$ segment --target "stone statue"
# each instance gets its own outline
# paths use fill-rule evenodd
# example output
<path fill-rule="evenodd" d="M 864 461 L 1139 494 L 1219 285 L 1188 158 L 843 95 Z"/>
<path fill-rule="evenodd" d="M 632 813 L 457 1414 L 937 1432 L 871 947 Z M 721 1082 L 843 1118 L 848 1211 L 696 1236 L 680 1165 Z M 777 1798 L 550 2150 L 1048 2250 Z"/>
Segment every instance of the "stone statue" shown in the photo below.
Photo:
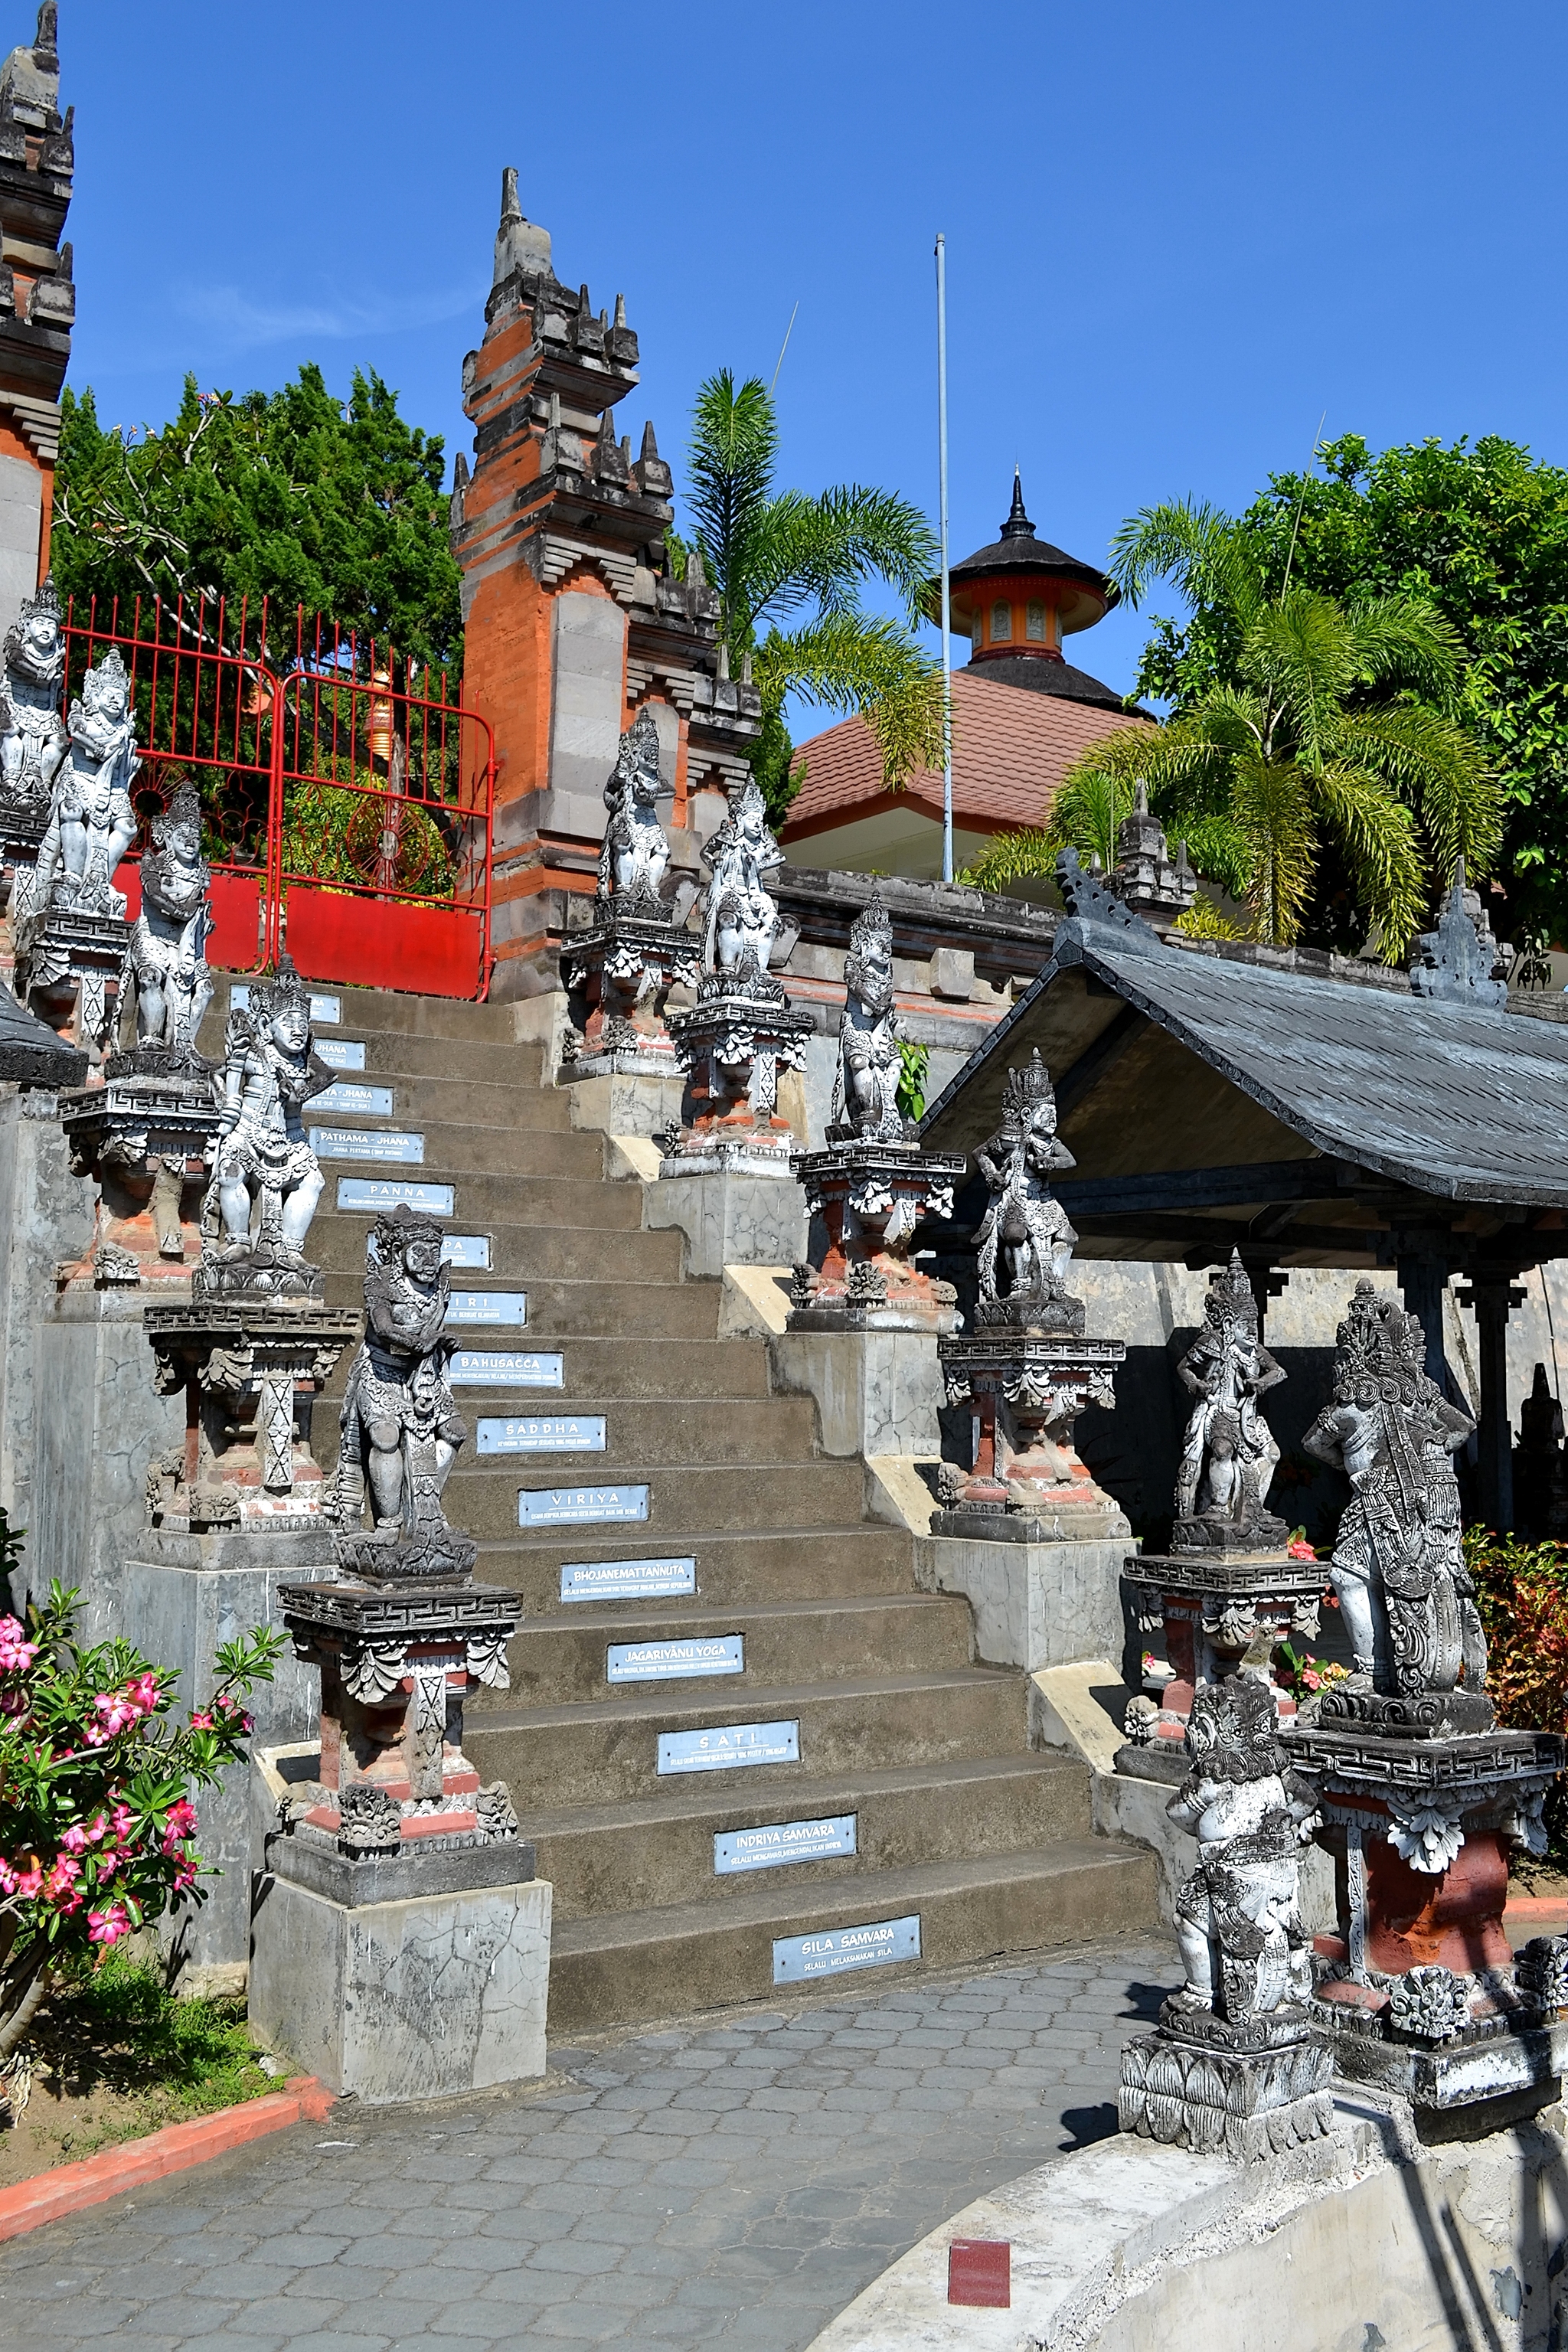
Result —
<path fill-rule="evenodd" d="M 113 887 L 114 872 L 135 836 L 135 818 L 128 790 L 139 766 L 131 707 L 130 682 L 118 649 L 112 647 L 103 662 L 87 672 L 81 698 L 71 704 L 68 720 L 70 755 L 55 774 L 49 821 L 38 852 L 35 903 L 40 914 L 56 906 L 86 915 L 125 916 L 126 898 Z"/>
<path fill-rule="evenodd" d="M 323 1173 L 303 1133 L 301 1116 L 306 1100 L 332 1083 L 332 1073 L 313 1055 L 308 991 L 287 956 L 275 981 L 252 984 L 248 1004 L 231 1013 L 218 1081 L 219 1105 L 214 1176 L 202 1207 L 204 1236 L 222 1239 L 201 1271 L 209 1280 L 231 1266 L 243 1282 L 273 1270 L 308 1274 L 301 1251 L 324 1184 Z M 251 1233 L 253 1208 L 259 1211 L 256 1234 Z"/>
<path fill-rule="evenodd" d="M 671 852 L 658 817 L 657 803 L 665 787 L 661 780 L 659 739 L 652 710 L 642 709 L 630 730 L 622 734 L 616 766 L 604 794 L 609 815 L 599 864 L 598 898 L 642 902 L 651 908 L 661 907 L 661 883 Z"/>
<path fill-rule="evenodd" d="M 1171 1821 L 1198 1839 L 1197 1868 L 1180 1888 L 1176 1904 L 1176 1930 L 1186 1981 L 1177 2002 L 1215 2014 L 1234 2026 L 1305 2003 L 1312 1991 L 1312 1973 L 1299 1907 L 1300 1853 L 1304 1827 L 1314 1809 L 1310 1796 L 1293 1791 L 1279 1747 L 1274 1694 L 1268 1682 L 1246 1672 L 1196 1691 L 1186 1733 L 1189 1774 L 1166 1809 Z"/>
<path fill-rule="evenodd" d="M 1177 1478 L 1173 1549 L 1178 1552 L 1215 1549 L 1265 1550 L 1284 1546 L 1289 1534 L 1285 1523 L 1266 1510 L 1267 1498 L 1280 1450 L 1258 1408 L 1259 1397 L 1287 1376 L 1260 1339 L 1256 1296 L 1237 1252 L 1233 1249 L 1229 1265 L 1211 1276 L 1202 1329 L 1177 1366 L 1178 1377 L 1195 1401 L 1190 1414 Z"/>
<path fill-rule="evenodd" d="M 840 1024 L 838 1059 L 828 1132 L 829 1139 L 858 1138 L 902 1141 L 906 1122 L 896 1099 L 902 1068 L 893 989 L 892 925 L 879 893 L 876 891 L 852 927 L 845 971 L 847 1000 Z"/>
<path fill-rule="evenodd" d="M 1376 1693 L 1406 1701 L 1463 1688 L 1479 1702 L 1470 1712 L 1490 1723 L 1491 1706 L 1485 1701 L 1486 1646 L 1462 1554 L 1458 1487 L 1450 1458 L 1474 1430 L 1472 1420 L 1445 1398 L 1425 1370 L 1425 1339 L 1419 1317 L 1406 1313 L 1396 1296 L 1362 1278 L 1338 1334 L 1332 1399 L 1305 1434 L 1306 1450 L 1346 1473 L 1352 1496 L 1341 1520 L 1329 1573 L 1353 1649 L 1355 1672 L 1345 1687 L 1350 1694 Z"/>
<path fill-rule="evenodd" d="M 343 1564 L 372 1573 L 407 1575 L 468 1574 L 478 1553 L 474 1543 L 447 1526 L 441 1505 L 442 1491 L 468 1433 L 445 1376 L 452 1345 L 443 1337 L 450 1285 L 438 1223 L 401 1205 L 377 1222 L 364 1282 L 365 1338 L 350 1373 L 343 1403 L 335 1509 L 341 1527 L 357 1530 L 367 1490 L 374 1536 L 344 1535 L 338 1547 Z"/>
<path fill-rule="evenodd" d="M 1024 1069 L 1007 1071 L 1000 1129 L 976 1154 L 977 1166 L 993 1195 L 976 1237 L 979 1303 L 976 1324 L 1007 1323 L 1039 1330 L 1084 1333 L 1085 1305 L 1067 1293 L 1065 1282 L 1077 1236 L 1062 1207 L 1050 1192 L 1049 1175 L 1076 1164 L 1058 1138 L 1054 1089 L 1038 1051 Z"/>
<path fill-rule="evenodd" d="M 201 806 L 196 790 L 188 781 L 178 787 L 167 813 L 153 821 L 153 848 L 141 863 L 142 908 L 132 934 L 130 954 L 137 987 L 137 1042 L 186 1060 L 195 1055 L 196 1035 L 214 991 L 204 949 L 212 926 L 208 900 L 212 872 L 201 854 Z"/>
<path fill-rule="evenodd" d="M 58 708 L 66 665 L 60 608 L 50 579 L 32 597 L 25 601 L 4 643 L 5 705 L 0 725 L 0 787 L 7 803 L 24 807 L 47 808 L 56 776 L 67 754 L 69 739 Z"/>
<path fill-rule="evenodd" d="M 703 845 L 701 855 L 710 872 L 707 916 L 701 961 L 704 972 L 737 971 L 746 948 L 751 950 L 762 972 L 767 970 L 780 926 L 780 910 L 765 886 L 766 878 L 785 862 L 768 825 L 763 798 L 755 782 L 750 779 L 730 814 Z"/>

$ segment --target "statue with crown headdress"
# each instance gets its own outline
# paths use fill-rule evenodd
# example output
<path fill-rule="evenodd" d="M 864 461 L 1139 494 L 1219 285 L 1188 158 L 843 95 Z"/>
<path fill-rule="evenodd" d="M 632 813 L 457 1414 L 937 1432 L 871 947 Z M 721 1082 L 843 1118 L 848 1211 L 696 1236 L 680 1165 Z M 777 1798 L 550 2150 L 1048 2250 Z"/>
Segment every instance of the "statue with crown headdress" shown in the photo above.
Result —
<path fill-rule="evenodd" d="M 1057 1134 L 1057 1105 L 1047 1072 L 1037 1049 L 1023 1070 L 1008 1069 L 1004 1092 L 1001 1124 L 995 1135 L 976 1154 L 976 1163 L 992 1196 L 975 1240 L 979 1294 L 975 1322 L 981 1325 L 1015 1324 L 1035 1329 L 1083 1333 L 1086 1320 L 1083 1302 L 1068 1295 L 1065 1279 L 1078 1237 L 1050 1187 L 1050 1175 L 1077 1164 Z"/>
<path fill-rule="evenodd" d="M 37 855 L 48 821 L 54 781 L 69 750 L 69 738 L 58 707 L 66 664 L 61 610 L 50 578 L 25 601 L 3 644 L 4 688 L 0 699 L 0 851 L 11 871 L 10 909 L 14 919 L 32 911 Z"/>
<path fill-rule="evenodd" d="M 1237 1250 L 1227 1265 L 1210 1276 L 1203 1326 L 1176 1365 L 1177 1377 L 1193 1399 L 1177 1476 L 1172 1549 L 1177 1552 L 1223 1551 L 1266 1552 L 1283 1547 L 1289 1541 L 1289 1527 L 1265 1507 L 1280 1450 L 1260 1411 L 1259 1399 L 1287 1376 L 1261 1340 L 1256 1294 Z"/>
<path fill-rule="evenodd" d="M 323 1173 L 303 1129 L 305 1103 L 333 1083 L 332 1074 L 313 1052 L 309 992 L 287 955 L 275 979 L 252 985 L 247 1003 L 230 1012 L 218 1085 L 214 1175 L 203 1207 L 204 1262 L 196 1281 L 204 1290 L 252 1289 L 277 1295 L 321 1296 L 321 1276 L 304 1261 L 303 1245 L 324 1185 Z"/>
<path fill-rule="evenodd" d="M 177 785 L 166 812 L 152 821 L 153 847 L 141 862 L 141 905 L 131 938 L 130 960 L 136 988 L 137 1046 L 189 1066 L 195 1057 L 195 1041 L 214 989 L 205 949 L 212 926 L 209 900 L 211 872 L 201 849 L 201 803 L 195 787 L 188 780 Z"/>

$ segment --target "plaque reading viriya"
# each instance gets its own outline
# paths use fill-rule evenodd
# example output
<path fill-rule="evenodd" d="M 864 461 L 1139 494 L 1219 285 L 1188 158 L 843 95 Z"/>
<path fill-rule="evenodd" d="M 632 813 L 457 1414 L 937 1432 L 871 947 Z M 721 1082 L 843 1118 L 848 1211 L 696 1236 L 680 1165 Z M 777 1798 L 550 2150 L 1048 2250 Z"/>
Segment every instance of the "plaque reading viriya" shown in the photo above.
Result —
<path fill-rule="evenodd" d="M 648 1515 L 649 1488 L 646 1486 L 597 1486 L 519 1491 L 519 1524 L 522 1527 L 646 1520 Z"/>

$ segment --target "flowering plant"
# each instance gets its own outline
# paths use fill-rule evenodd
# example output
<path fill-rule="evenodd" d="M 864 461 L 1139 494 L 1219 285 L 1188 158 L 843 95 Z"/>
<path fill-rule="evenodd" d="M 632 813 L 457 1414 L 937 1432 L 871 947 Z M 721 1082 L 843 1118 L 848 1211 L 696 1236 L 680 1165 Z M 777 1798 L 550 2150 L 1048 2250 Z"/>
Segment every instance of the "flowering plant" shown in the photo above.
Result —
<path fill-rule="evenodd" d="M 1293 1692 L 1299 1705 L 1310 1696 L 1331 1690 L 1347 1679 L 1351 1670 L 1343 1664 L 1296 1650 L 1290 1643 L 1280 1643 L 1277 1654 L 1277 1678 Z"/>
<path fill-rule="evenodd" d="M 0 1616 L 0 2061 L 10 2053 L 63 1970 L 100 1955 L 195 1889 L 205 1866 L 191 1842 L 198 1825 L 189 1791 L 218 1783 L 226 1769 L 242 1757 L 251 1722 L 241 1700 L 257 1683 L 271 1680 L 282 1637 L 264 1628 L 217 1647 L 213 1695 L 182 1724 L 171 1715 L 177 1673 L 152 1666 L 123 1639 L 87 1648 L 77 1638 L 78 1596 L 56 1583 L 44 1605 L 28 1604 L 25 1625 L 12 1615 Z"/>

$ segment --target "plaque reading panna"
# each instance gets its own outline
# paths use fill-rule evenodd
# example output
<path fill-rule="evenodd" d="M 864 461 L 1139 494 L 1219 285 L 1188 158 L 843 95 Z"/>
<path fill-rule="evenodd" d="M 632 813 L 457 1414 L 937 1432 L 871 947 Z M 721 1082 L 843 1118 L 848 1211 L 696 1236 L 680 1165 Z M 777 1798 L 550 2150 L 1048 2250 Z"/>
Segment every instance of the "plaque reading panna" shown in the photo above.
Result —
<path fill-rule="evenodd" d="M 714 1874 L 726 1874 L 857 1853 L 857 1814 L 762 1825 L 714 1835 Z"/>
<path fill-rule="evenodd" d="M 716 1727 L 701 1730 L 659 1735 L 657 1769 L 660 1775 L 799 1761 L 798 1720 Z"/>
<path fill-rule="evenodd" d="M 609 1644 L 606 1658 L 606 1680 L 611 1683 L 642 1683 L 698 1676 L 740 1674 L 743 1672 L 743 1636 L 731 1635 Z"/>
<path fill-rule="evenodd" d="M 522 1453 L 531 1451 L 604 1451 L 605 1444 L 605 1417 L 579 1414 L 479 1418 L 477 1449 L 479 1455 Z"/>
<path fill-rule="evenodd" d="M 448 1362 L 447 1377 L 450 1384 L 499 1388 L 560 1389 L 563 1384 L 563 1359 L 561 1353 L 465 1349 L 455 1350 Z"/>
<path fill-rule="evenodd" d="M 921 1921 L 918 1914 L 898 1919 L 773 1940 L 773 1982 L 777 1984 L 805 1981 L 860 1969 L 921 1958 Z"/>
<path fill-rule="evenodd" d="M 489 1270 L 490 1264 L 490 1244 L 489 1235 L 450 1235 L 443 1242 L 442 1263 L 462 1269 Z M 521 1312 L 515 1318 L 509 1317 L 501 1319 L 521 1321 L 525 1318 Z M 497 1297 L 503 1294 L 487 1294 Z M 521 1300 L 523 1294 L 515 1294 Z M 449 1310 L 447 1321 L 452 1319 Z"/>
<path fill-rule="evenodd" d="M 339 1081 L 311 1098 L 310 1107 L 312 1113 L 343 1116 L 391 1117 L 393 1110 L 393 1092 L 391 1088 L 359 1083 Z"/>
<path fill-rule="evenodd" d="M 423 1164 L 424 1155 L 424 1135 L 406 1131 L 312 1128 L 309 1132 L 310 1143 L 319 1160 L 353 1160 L 401 1164 Z"/>
<path fill-rule="evenodd" d="M 453 1185 L 391 1180 L 340 1178 L 336 1202 L 340 1211 L 379 1211 L 395 1207 L 399 1202 L 424 1214 L 447 1216 L 454 1213 L 455 1191 Z"/>
<path fill-rule="evenodd" d="M 522 1328 L 526 1323 L 526 1293 L 521 1292 L 452 1290 L 446 1316 L 446 1325 L 479 1325 Z M 479 1237 L 466 1237 L 469 1243 L 484 1247 L 486 1257 L 470 1261 L 447 1255 L 447 1263 L 457 1265 L 471 1263 L 488 1266 L 488 1241 Z"/>
<path fill-rule="evenodd" d="M 314 1049 L 320 1060 L 330 1069 L 349 1072 L 363 1072 L 366 1065 L 366 1047 L 363 1041 L 337 1040 L 317 1040 Z M 325 1102 L 325 1097 L 315 1097 L 312 1102 L 312 1109 Z"/>
<path fill-rule="evenodd" d="M 560 1594 L 563 1603 L 679 1596 L 696 1593 L 696 1559 L 656 1558 L 563 1564 Z"/>
<path fill-rule="evenodd" d="M 616 1486 L 593 1486 L 542 1490 L 519 1490 L 519 1525 L 524 1527 L 646 1520 L 648 1515 L 649 1490 L 647 1485 Z"/>

